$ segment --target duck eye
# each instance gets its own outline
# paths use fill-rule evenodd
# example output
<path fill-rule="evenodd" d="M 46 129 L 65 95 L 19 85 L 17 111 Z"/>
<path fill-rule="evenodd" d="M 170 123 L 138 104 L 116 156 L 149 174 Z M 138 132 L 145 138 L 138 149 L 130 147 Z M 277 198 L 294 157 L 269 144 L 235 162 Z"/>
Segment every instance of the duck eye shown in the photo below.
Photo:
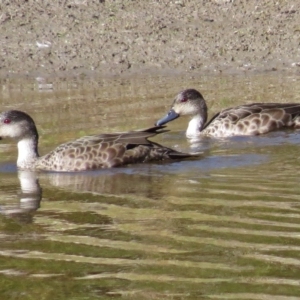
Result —
<path fill-rule="evenodd" d="M 12 121 L 11 120 L 7 118 L 4 120 L 4 124 L 8 124 Z"/>
<path fill-rule="evenodd" d="M 180 102 L 187 102 L 188 99 L 185 97 L 181 99 L 180 98 Z"/>

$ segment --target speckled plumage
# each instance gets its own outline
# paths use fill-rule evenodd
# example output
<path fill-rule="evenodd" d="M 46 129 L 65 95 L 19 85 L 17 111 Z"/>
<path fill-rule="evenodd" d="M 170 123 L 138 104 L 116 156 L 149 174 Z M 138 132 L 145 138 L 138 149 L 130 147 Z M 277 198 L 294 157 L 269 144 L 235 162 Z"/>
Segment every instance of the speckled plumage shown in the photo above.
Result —
<path fill-rule="evenodd" d="M 176 159 L 196 156 L 193 154 L 182 153 L 149 141 L 148 138 L 166 131 L 163 126 L 157 126 L 143 130 L 120 133 L 95 135 L 82 137 L 76 140 L 62 144 L 46 155 L 39 157 L 37 146 L 38 146 L 38 135 L 34 121 L 29 115 L 23 112 L 15 110 L 0 113 L 0 138 L 4 138 L 9 137 L 17 140 L 19 151 L 17 165 L 20 169 L 36 169 L 56 171 L 80 171 L 85 170 L 116 167 L 129 164 L 153 161 L 158 161 L 166 159 Z"/>
<path fill-rule="evenodd" d="M 186 133 L 187 137 L 193 138 L 201 135 L 205 136 L 224 137 L 239 135 L 257 135 L 266 133 L 272 131 L 290 128 L 300 128 L 300 103 L 256 103 L 238 106 L 236 107 L 225 109 L 213 116 L 210 121 L 206 123 L 207 117 L 207 107 L 204 99 L 199 91 L 192 89 L 188 89 L 181 92 L 176 96 L 171 109 L 167 115 L 160 120 L 156 122 L 156 125 L 163 125 L 173 120 L 182 115 L 189 115 L 193 117 L 190 122 Z"/>

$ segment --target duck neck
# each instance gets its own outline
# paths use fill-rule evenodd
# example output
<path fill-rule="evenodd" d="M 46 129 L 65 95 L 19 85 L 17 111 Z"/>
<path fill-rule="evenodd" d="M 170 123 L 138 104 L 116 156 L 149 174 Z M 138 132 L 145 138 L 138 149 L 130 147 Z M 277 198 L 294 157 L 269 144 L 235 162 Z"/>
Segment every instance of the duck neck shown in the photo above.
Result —
<path fill-rule="evenodd" d="M 197 115 L 195 115 L 190 121 L 188 125 L 187 132 L 186 130 L 186 135 L 188 138 L 192 138 L 196 136 L 199 136 L 201 131 L 202 130 L 204 126 L 206 121 L 206 117 L 204 117 L 199 114 Z"/>
<path fill-rule="evenodd" d="M 18 142 L 18 155 L 17 166 L 22 169 L 28 169 L 33 168 L 35 163 L 39 156 L 37 146 L 38 148 L 38 136 L 24 138 Z"/>

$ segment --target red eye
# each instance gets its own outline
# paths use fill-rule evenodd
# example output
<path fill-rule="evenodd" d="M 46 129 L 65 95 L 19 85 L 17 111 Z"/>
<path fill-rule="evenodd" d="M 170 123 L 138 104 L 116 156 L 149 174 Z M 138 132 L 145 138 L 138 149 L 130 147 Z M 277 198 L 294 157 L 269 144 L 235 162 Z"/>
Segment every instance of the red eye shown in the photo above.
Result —
<path fill-rule="evenodd" d="M 183 98 L 179 101 L 182 102 L 186 102 L 188 99 L 187 98 Z"/>
<path fill-rule="evenodd" d="M 6 124 L 8 124 L 12 121 L 9 119 L 5 119 L 4 122 Z"/>

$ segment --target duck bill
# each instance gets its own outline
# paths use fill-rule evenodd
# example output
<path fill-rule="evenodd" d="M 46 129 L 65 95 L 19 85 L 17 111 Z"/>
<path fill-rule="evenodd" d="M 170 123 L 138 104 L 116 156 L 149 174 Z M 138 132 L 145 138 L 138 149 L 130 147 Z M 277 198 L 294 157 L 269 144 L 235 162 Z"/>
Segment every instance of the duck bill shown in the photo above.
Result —
<path fill-rule="evenodd" d="M 164 125 L 165 124 L 173 120 L 174 120 L 180 116 L 179 114 L 174 111 L 174 109 L 171 109 L 166 116 L 165 116 L 161 119 L 157 121 L 155 125 L 158 126 Z"/>

